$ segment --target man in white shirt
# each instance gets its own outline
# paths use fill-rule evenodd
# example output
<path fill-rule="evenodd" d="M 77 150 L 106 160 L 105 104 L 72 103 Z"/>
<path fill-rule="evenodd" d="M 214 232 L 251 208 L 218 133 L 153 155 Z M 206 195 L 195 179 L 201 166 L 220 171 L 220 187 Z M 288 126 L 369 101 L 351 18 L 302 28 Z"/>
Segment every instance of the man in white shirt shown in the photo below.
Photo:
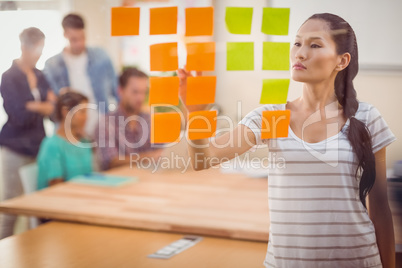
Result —
<path fill-rule="evenodd" d="M 100 48 L 88 47 L 86 45 L 85 26 L 82 17 L 76 14 L 69 14 L 63 18 L 62 24 L 64 31 L 64 37 L 68 40 L 69 44 L 62 52 L 54 56 L 47 61 L 45 65 L 44 72 L 50 85 L 55 92 L 59 94 L 61 89 L 67 87 L 79 92 L 88 97 L 89 102 L 96 105 L 100 113 L 107 113 L 110 101 L 115 102 L 118 97 L 117 92 L 117 77 L 112 62 L 104 50 Z M 89 118 L 86 129 L 89 136 L 93 136 L 93 132 L 96 126 L 98 116 L 96 111 L 89 109 Z"/>

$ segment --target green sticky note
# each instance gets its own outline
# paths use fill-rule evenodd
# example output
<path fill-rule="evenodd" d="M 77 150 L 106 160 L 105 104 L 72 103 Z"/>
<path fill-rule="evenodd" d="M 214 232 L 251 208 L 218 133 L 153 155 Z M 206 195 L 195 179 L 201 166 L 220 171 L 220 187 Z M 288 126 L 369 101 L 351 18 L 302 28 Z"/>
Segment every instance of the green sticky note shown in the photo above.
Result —
<path fill-rule="evenodd" d="M 227 71 L 235 71 L 254 70 L 254 42 L 227 42 Z"/>
<path fill-rule="evenodd" d="M 290 10 L 289 8 L 263 8 L 262 28 L 261 30 L 264 34 L 273 35 L 288 35 Z"/>
<path fill-rule="evenodd" d="M 251 34 L 251 29 L 253 12 L 253 8 L 233 7 L 226 7 L 226 13 L 225 17 L 226 27 L 229 33 L 236 34 Z"/>
<path fill-rule="evenodd" d="M 289 70 L 289 65 L 290 43 L 272 42 L 264 42 L 263 45 L 263 70 Z"/>
<path fill-rule="evenodd" d="M 264 79 L 263 82 L 263 87 L 260 100 L 260 104 L 279 104 L 286 103 L 290 81 L 289 79 Z"/>

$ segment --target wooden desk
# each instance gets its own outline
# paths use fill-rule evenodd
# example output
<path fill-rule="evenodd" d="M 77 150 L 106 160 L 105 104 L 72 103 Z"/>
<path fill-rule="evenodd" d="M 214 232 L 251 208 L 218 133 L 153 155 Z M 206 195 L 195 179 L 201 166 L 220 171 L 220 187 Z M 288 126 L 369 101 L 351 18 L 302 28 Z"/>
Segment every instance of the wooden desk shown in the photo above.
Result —
<path fill-rule="evenodd" d="M 250 178 L 240 174 L 222 174 L 217 168 L 198 172 L 193 171 L 182 174 L 178 172 L 161 172 L 153 174 L 149 171 L 140 169 L 121 168 L 108 172 L 115 175 L 134 176 L 139 177 L 139 182 L 115 188 L 67 183 L 48 188 L 42 191 L 3 202 L 0 206 L 0 211 L 7 213 L 30 215 L 68 221 L 110 226 L 207 235 L 267 242 L 269 226 L 267 184 L 267 179 Z"/>
<path fill-rule="evenodd" d="M 115 228 L 56 222 L 51 222 L 19 235 L 0 240 L 0 268 L 46 268 L 50 267 L 67 268 L 81 267 L 90 268 L 130 267 L 147 268 L 180 268 L 184 267 L 199 268 L 245 268 L 262 267 L 268 245 L 263 242 L 255 242 L 204 237 L 202 241 L 190 248 L 167 260 L 146 258 L 151 254 L 183 236 L 179 234 L 164 233 Z"/>

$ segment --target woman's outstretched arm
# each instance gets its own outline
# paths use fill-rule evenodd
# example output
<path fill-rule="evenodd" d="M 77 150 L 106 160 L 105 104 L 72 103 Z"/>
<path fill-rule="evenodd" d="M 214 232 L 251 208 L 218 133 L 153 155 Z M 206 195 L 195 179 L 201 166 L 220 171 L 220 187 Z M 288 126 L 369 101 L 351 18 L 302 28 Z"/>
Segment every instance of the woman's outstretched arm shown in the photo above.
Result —
<path fill-rule="evenodd" d="M 377 239 L 377 242 L 382 262 L 384 268 L 395 268 L 395 242 L 393 225 L 392 216 L 388 202 L 386 170 L 386 148 L 384 148 L 375 153 L 376 169 L 376 179 L 373 187 L 368 196 L 369 200 L 369 215 L 374 225 Z"/>
<path fill-rule="evenodd" d="M 213 140 L 205 139 L 192 140 L 188 142 L 188 150 L 192 165 L 195 170 L 202 170 L 229 160 L 244 153 L 256 144 L 255 136 L 251 129 L 244 125 L 239 125 L 233 129 L 233 130 L 215 138 Z M 187 89 L 187 78 L 192 76 L 190 72 L 183 69 L 178 69 L 178 75 L 180 79 L 180 97 L 188 112 L 198 111 L 207 109 L 207 105 L 187 105 L 185 104 Z M 200 76 L 201 72 L 196 74 Z"/>

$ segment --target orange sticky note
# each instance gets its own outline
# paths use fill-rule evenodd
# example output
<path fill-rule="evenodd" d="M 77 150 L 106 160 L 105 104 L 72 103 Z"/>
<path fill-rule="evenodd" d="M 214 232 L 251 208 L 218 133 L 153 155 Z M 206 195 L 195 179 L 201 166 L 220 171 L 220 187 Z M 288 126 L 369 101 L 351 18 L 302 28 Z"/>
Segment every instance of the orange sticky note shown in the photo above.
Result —
<path fill-rule="evenodd" d="M 262 121 L 261 138 L 264 139 L 279 138 L 288 137 L 288 132 L 290 120 L 290 110 L 277 110 L 273 111 L 262 111 Z"/>
<path fill-rule="evenodd" d="M 150 46 L 150 71 L 174 71 L 178 69 L 178 60 L 177 43 L 163 43 L 161 44 L 155 44 Z"/>
<path fill-rule="evenodd" d="M 179 113 L 173 112 L 168 112 L 166 113 L 153 113 L 151 116 L 151 143 L 168 143 L 177 142 L 180 140 L 181 122 L 181 118 Z"/>
<path fill-rule="evenodd" d="M 150 11 L 150 35 L 171 34 L 176 34 L 177 32 L 177 26 L 178 8 L 176 7 L 165 7 L 161 8 L 151 8 Z"/>
<path fill-rule="evenodd" d="M 215 71 L 215 42 L 205 42 L 203 43 L 191 43 L 187 44 L 187 60 L 186 69 L 190 71 Z"/>
<path fill-rule="evenodd" d="M 149 105 L 160 105 L 164 104 L 177 105 L 179 104 L 179 90 L 180 80 L 177 76 L 175 77 L 150 77 Z"/>
<path fill-rule="evenodd" d="M 216 76 L 201 76 L 197 77 L 187 77 L 187 85 L 186 104 L 189 105 L 207 104 L 215 102 L 216 80 Z"/>
<path fill-rule="evenodd" d="M 217 118 L 217 111 L 197 111 L 189 114 L 188 123 L 188 138 L 191 140 L 202 139 L 211 137 L 215 136 L 216 132 Z"/>
<path fill-rule="evenodd" d="M 213 7 L 197 7 L 193 8 L 185 8 L 186 20 L 186 29 L 185 36 L 211 36 L 213 33 L 213 21 L 214 23 L 213 15 Z"/>
<path fill-rule="evenodd" d="M 111 7 L 111 35 L 114 36 L 137 35 L 139 35 L 140 10 L 141 8 L 135 7 Z"/>

